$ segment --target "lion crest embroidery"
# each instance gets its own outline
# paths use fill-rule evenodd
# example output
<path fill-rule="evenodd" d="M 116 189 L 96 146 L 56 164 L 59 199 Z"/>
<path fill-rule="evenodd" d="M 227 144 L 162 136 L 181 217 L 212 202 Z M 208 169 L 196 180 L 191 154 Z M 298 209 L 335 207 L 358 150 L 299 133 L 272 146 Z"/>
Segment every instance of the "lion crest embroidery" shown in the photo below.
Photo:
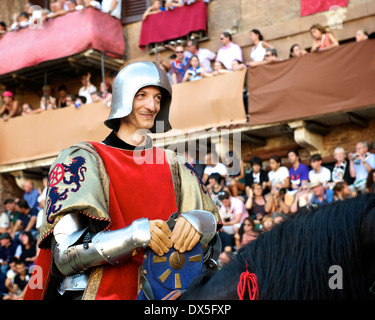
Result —
<path fill-rule="evenodd" d="M 77 192 L 80 188 L 82 183 L 85 179 L 85 173 L 87 170 L 86 166 L 83 165 L 87 162 L 86 161 L 82 156 L 78 156 L 74 158 L 73 157 L 71 164 L 69 165 L 62 163 L 65 173 L 70 173 L 69 181 L 64 175 L 63 182 L 66 184 L 70 184 L 74 183 L 76 186 L 70 190 L 73 192 Z"/>
<path fill-rule="evenodd" d="M 60 201 L 65 200 L 68 196 L 68 188 L 67 188 L 61 193 L 58 192 L 58 187 L 53 186 L 55 187 L 51 187 L 48 191 L 48 199 L 46 205 L 46 216 L 47 222 L 51 224 L 53 223 L 55 219 L 50 219 L 51 214 L 57 213 L 61 208 L 63 204 L 59 204 L 58 208 L 56 206 L 57 202 Z"/>

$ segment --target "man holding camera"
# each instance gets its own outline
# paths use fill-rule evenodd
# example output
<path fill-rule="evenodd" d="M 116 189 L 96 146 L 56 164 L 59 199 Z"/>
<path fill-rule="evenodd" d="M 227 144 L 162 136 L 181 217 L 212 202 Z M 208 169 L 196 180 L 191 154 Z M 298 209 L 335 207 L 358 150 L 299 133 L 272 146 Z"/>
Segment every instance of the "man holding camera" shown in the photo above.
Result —
<path fill-rule="evenodd" d="M 375 154 L 368 152 L 368 145 L 365 141 L 361 141 L 356 144 L 356 153 L 349 153 L 348 157 L 349 161 L 350 177 L 355 178 L 353 185 L 354 189 L 364 193 L 367 178 L 368 174 L 371 170 L 375 168 Z"/>

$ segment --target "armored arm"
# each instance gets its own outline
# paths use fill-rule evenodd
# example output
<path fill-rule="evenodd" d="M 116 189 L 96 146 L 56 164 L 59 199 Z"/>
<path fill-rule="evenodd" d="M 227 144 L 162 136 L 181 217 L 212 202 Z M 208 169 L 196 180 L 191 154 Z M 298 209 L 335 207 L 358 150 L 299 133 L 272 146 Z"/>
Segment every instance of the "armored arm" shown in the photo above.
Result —
<path fill-rule="evenodd" d="M 217 224 L 216 220 L 214 216 L 211 212 L 204 210 L 192 210 L 181 214 L 181 216 L 185 218 L 194 228 L 201 236 L 200 243 L 204 246 L 209 243 L 216 233 L 217 229 Z"/>
<path fill-rule="evenodd" d="M 124 228 L 112 231 L 101 231 L 91 236 L 90 229 L 86 219 L 81 214 L 71 213 L 63 217 L 56 225 L 54 231 L 54 236 L 56 241 L 56 245 L 53 252 L 55 264 L 61 273 L 66 276 L 80 273 L 91 267 L 98 266 L 107 263 L 114 265 L 119 264 L 132 256 L 134 249 L 147 246 L 150 241 L 150 235 L 149 220 L 144 218 L 133 221 L 131 225 Z"/>

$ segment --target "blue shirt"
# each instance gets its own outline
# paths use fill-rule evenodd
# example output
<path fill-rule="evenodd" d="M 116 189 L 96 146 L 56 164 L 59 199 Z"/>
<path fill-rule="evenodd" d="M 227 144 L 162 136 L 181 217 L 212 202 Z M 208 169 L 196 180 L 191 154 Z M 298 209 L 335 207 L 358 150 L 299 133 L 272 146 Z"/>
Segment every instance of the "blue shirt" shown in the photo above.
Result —
<path fill-rule="evenodd" d="M 38 215 L 39 211 L 37 208 L 32 208 L 27 215 L 23 214 L 24 213 L 19 213 L 18 218 L 18 220 L 21 220 L 25 229 L 31 218 Z M 35 229 L 35 226 L 32 228 Z"/>
<path fill-rule="evenodd" d="M 15 241 L 11 241 L 11 243 L 9 247 L 7 248 L 3 246 L 0 246 L 0 259 L 4 260 L 5 261 L 9 262 L 9 259 L 14 256 L 15 253 L 18 246 L 18 243 Z"/>
<path fill-rule="evenodd" d="M 325 189 L 324 192 L 323 196 L 323 200 L 321 202 L 319 199 L 315 194 L 312 197 L 310 201 L 313 204 L 321 205 L 326 204 L 332 203 L 334 200 L 334 191 L 330 189 Z"/>
<path fill-rule="evenodd" d="M 37 207 L 38 203 L 38 200 L 39 194 L 38 190 L 34 189 L 26 194 L 25 192 L 23 197 L 26 202 L 27 202 L 31 209 L 32 208 Z"/>
<path fill-rule="evenodd" d="M 309 180 L 309 170 L 307 166 L 301 163 L 300 163 L 297 169 L 295 170 L 293 166 L 291 168 L 290 166 L 289 173 L 291 182 L 291 186 L 293 184 L 300 186 L 301 186 L 301 182 L 304 180 Z"/>

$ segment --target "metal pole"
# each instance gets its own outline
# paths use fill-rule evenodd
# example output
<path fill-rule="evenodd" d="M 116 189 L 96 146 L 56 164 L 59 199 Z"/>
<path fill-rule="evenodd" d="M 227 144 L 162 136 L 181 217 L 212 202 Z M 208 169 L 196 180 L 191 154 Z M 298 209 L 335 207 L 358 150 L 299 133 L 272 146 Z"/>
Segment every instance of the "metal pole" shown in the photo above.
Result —
<path fill-rule="evenodd" d="M 107 92 L 106 84 L 105 79 L 105 73 L 104 56 L 104 52 L 102 52 L 101 57 L 101 66 L 102 80 L 104 87 L 103 97 L 104 96 L 105 96 Z"/>
<path fill-rule="evenodd" d="M 45 93 L 47 89 L 47 78 L 48 70 L 45 70 L 44 75 L 44 82 L 43 97 L 44 95 L 47 101 L 48 97 L 46 93 Z"/>
<path fill-rule="evenodd" d="M 157 43 L 155 43 L 155 50 L 154 48 L 155 52 L 155 63 L 158 64 L 158 60 L 157 55 L 158 52 Z"/>

